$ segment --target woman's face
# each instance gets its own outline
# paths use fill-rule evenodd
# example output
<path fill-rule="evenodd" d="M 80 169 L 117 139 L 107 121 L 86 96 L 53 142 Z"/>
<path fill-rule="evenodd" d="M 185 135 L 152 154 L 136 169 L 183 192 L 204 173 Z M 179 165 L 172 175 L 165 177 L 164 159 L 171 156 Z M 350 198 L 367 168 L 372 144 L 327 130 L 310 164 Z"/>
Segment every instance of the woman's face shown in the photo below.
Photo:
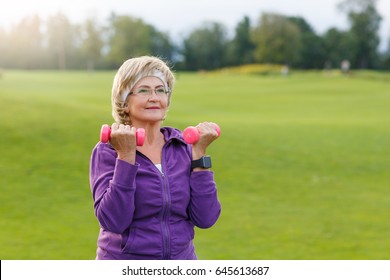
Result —
<path fill-rule="evenodd" d="M 141 123 L 148 123 L 158 122 L 164 120 L 168 107 L 168 95 L 164 86 L 164 83 L 157 77 L 150 76 L 143 78 L 135 84 L 135 86 L 131 89 L 132 93 L 128 97 L 127 101 L 128 101 L 125 111 L 129 114 L 130 118 L 132 124 Z"/>

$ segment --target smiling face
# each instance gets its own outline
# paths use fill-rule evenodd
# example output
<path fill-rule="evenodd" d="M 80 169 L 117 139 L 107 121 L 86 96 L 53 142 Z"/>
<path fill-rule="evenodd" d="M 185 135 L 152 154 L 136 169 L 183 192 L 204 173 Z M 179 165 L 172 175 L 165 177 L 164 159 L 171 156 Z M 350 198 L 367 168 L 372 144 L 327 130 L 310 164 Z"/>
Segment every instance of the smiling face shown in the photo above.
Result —
<path fill-rule="evenodd" d="M 127 105 L 125 108 L 125 112 L 130 116 L 131 124 L 137 127 L 143 127 L 145 123 L 154 123 L 159 122 L 165 119 L 165 116 L 168 109 L 168 96 L 165 92 L 164 87 L 164 83 L 158 78 L 153 76 L 149 76 L 143 78 L 135 84 L 135 85 L 131 90 L 132 94 L 127 97 Z"/>

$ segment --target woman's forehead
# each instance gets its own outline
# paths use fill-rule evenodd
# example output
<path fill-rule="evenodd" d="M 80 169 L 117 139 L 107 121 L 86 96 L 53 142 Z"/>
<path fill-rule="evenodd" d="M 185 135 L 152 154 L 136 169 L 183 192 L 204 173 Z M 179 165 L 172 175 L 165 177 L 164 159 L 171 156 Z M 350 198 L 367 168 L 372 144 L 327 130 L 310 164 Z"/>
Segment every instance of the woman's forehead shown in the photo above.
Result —
<path fill-rule="evenodd" d="M 158 77 L 152 76 L 148 76 L 141 78 L 135 85 L 134 87 L 145 86 L 155 87 L 158 86 L 164 86 L 164 82 L 160 79 Z"/>

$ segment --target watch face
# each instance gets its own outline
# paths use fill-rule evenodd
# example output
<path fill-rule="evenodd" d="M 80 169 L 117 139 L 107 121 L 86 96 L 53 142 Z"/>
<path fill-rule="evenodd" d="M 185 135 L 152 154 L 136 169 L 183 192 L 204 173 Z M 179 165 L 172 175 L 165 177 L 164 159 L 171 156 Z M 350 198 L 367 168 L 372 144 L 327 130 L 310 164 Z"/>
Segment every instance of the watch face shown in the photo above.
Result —
<path fill-rule="evenodd" d="M 211 163 L 211 157 L 205 156 L 207 157 L 204 157 L 202 158 L 203 162 L 203 166 L 201 167 L 206 168 L 211 168 L 212 164 Z"/>

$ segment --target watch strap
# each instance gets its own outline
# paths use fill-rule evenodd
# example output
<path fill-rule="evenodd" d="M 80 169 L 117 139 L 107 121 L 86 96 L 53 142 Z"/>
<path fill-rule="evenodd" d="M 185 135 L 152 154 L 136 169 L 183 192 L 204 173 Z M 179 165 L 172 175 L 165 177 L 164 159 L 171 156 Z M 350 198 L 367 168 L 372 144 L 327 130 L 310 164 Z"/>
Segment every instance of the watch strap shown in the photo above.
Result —
<path fill-rule="evenodd" d="M 207 169 L 212 167 L 211 161 L 211 157 L 209 156 L 202 156 L 200 159 L 194 160 L 191 163 L 191 170 L 195 168 L 202 168 Z"/>

